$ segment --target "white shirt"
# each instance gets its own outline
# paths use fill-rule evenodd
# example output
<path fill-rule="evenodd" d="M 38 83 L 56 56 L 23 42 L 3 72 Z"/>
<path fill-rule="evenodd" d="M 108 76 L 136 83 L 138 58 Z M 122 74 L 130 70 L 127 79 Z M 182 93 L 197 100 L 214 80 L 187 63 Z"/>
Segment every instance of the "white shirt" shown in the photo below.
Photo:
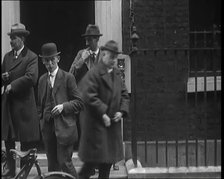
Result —
<path fill-rule="evenodd" d="M 15 49 L 15 53 L 17 53 L 15 55 L 17 59 L 24 47 L 24 44 L 22 47 L 22 48 L 17 51 Z"/>
<path fill-rule="evenodd" d="M 99 52 L 99 48 L 95 51 L 90 50 L 90 52 L 92 55 L 93 53 L 95 57 L 96 59 L 96 57 Z"/>
<path fill-rule="evenodd" d="M 56 75 L 58 71 L 59 67 L 57 65 L 57 67 L 51 74 L 49 71 L 51 85 L 52 87 L 53 88 L 55 80 Z"/>
<path fill-rule="evenodd" d="M 86 63 L 89 70 L 91 69 L 96 62 L 96 58 L 98 53 L 99 53 L 99 48 L 95 51 L 89 50 L 90 54 L 93 55 L 94 55 L 94 61 L 95 59 L 94 63 L 90 57 L 89 60 L 84 62 Z"/>
<path fill-rule="evenodd" d="M 110 73 L 113 71 L 113 68 L 108 69 L 110 68 L 108 68 L 107 72 Z"/>

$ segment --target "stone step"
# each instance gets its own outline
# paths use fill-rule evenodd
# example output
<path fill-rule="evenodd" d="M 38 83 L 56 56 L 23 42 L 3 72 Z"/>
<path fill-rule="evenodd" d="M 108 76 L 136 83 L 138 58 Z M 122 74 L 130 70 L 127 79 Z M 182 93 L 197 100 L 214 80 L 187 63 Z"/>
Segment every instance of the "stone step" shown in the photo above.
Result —
<path fill-rule="evenodd" d="M 123 160 L 115 164 L 119 166 L 119 170 L 114 170 L 112 167 L 111 169 L 110 178 L 115 179 L 127 179 L 127 170 L 125 165 L 125 161 Z M 39 163 L 41 170 L 42 173 L 46 173 L 48 172 L 47 167 L 47 158 L 45 153 L 38 153 L 37 155 L 37 159 Z M 80 171 L 81 167 L 83 164 L 83 162 L 79 159 L 78 154 L 77 152 L 73 152 L 72 159 L 74 165 L 78 173 Z M 34 165 L 32 168 L 29 176 L 28 179 L 35 178 L 33 177 L 37 175 L 37 171 Z M 91 179 L 95 179 L 98 178 L 98 173 L 97 171 L 95 175 L 91 177 Z M 17 161 L 17 172 L 19 172 L 19 161 Z"/>
<path fill-rule="evenodd" d="M 127 179 L 127 174 L 125 166 L 119 166 L 119 170 L 115 170 L 111 169 L 110 176 L 111 179 Z M 36 168 L 34 167 L 33 167 L 30 172 L 30 174 L 27 179 L 33 179 L 37 174 Z M 41 172 L 43 173 L 47 173 L 48 171 L 47 172 L 47 167 L 45 166 L 46 167 L 41 167 Z M 98 177 L 98 172 L 96 172 L 96 174 L 92 176 L 91 175 L 91 179 L 97 179 Z M 75 167 L 77 172 L 79 172 L 81 168 L 82 167 Z M 19 169 L 16 170 L 19 171 Z"/>
<path fill-rule="evenodd" d="M 125 166 L 125 161 L 121 161 L 116 164 L 117 165 L 119 166 L 119 170 L 115 170 L 112 168 L 111 167 L 110 178 L 113 179 L 127 179 L 127 170 Z M 38 161 L 40 162 L 41 173 L 46 173 L 48 172 L 47 165 L 47 161 L 45 157 L 47 155 L 40 155 L 39 153 L 39 157 Z M 79 159 L 75 158 L 76 156 L 77 155 L 73 154 L 74 158 L 73 159 L 73 163 L 75 166 L 77 172 L 79 172 L 81 168 L 82 163 L 79 163 L 80 162 L 82 162 Z M 33 166 L 27 179 L 31 179 L 35 177 L 37 175 L 37 171 L 35 167 L 36 166 Z M 91 175 L 91 179 L 97 179 L 98 177 L 98 172 L 96 169 L 96 174 L 92 176 Z M 19 172 L 20 168 L 17 167 L 17 173 Z M 77 165 L 77 161 L 78 162 L 78 164 L 80 165 Z M 74 162 L 75 160 L 75 164 Z"/>
<path fill-rule="evenodd" d="M 147 179 L 156 178 L 165 178 L 169 179 L 178 178 L 208 178 L 221 179 L 221 166 L 211 166 L 203 167 L 205 166 L 197 167 L 142 167 L 141 163 L 137 159 L 137 167 L 135 167 L 135 166 L 132 159 L 130 159 L 125 163 L 128 175 L 128 178 L 138 179 L 143 178 Z"/>
<path fill-rule="evenodd" d="M 37 159 L 39 163 L 40 166 L 43 167 L 47 166 L 47 158 L 45 153 L 38 153 L 37 155 Z M 83 162 L 79 159 L 78 154 L 77 152 L 73 152 L 72 159 L 74 165 L 78 167 L 78 166 L 82 166 Z"/>

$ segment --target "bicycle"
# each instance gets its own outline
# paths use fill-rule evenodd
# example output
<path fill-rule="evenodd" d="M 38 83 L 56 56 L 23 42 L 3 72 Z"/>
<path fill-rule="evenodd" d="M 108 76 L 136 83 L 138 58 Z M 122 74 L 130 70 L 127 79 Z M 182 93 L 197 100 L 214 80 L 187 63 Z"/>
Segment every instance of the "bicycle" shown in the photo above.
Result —
<path fill-rule="evenodd" d="M 22 168 L 15 177 L 14 179 L 27 179 L 27 178 L 34 164 L 37 170 L 37 176 L 34 177 L 34 179 L 75 179 L 77 178 L 67 173 L 59 171 L 49 172 L 42 174 L 41 171 L 37 158 L 37 150 L 36 148 L 32 148 L 27 151 L 19 151 L 14 149 L 10 149 L 10 152 L 13 152 L 15 157 L 17 155 L 19 158 L 24 159 L 27 161 Z M 3 161 L 7 160 L 4 151 L 2 151 L 2 158 L 4 159 Z"/>

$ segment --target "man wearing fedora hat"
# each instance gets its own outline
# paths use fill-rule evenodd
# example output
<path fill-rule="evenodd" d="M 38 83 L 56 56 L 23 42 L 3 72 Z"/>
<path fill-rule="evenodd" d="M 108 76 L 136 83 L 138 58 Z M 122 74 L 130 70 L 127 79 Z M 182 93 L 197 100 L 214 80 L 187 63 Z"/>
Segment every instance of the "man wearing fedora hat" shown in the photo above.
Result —
<path fill-rule="evenodd" d="M 15 161 L 12 155 L 9 151 L 10 149 L 15 148 L 15 141 L 20 141 L 21 145 L 21 150 L 27 150 L 32 147 L 36 147 L 36 141 L 38 141 L 40 137 L 39 126 L 39 122 L 37 113 L 35 97 L 34 92 L 34 86 L 36 85 L 38 77 L 38 58 L 36 54 L 26 47 L 24 43 L 26 38 L 30 32 L 26 29 L 24 24 L 18 23 L 12 25 L 11 30 L 8 34 L 11 40 L 10 42 L 12 50 L 5 55 L 3 60 L 2 67 L 2 85 L 4 86 L 4 90 L 2 94 L 2 122 L 1 120 L 2 128 L 2 138 L 5 142 L 7 157 L 7 164 L 3 170 L 3 176 L 7 176 L 12 177 L 15 175 Z M 25 161 L 21 160 L 21 167 L 23 166 Z"/>
<path fill-rule="evenodd" d="M 121 128 L 121 119 L 127 115 L 129 110 L 129 96 L 124 83 L 123 83 L 119 69 L 114 66 L 119 52 L 117 42 L 111 40 L 101 47 L 102 53 L 102 60 L 84 76 L 78 87 L 81 93 L 81 95 L 86 105 L 85 109 L 80 114 L 80 124 L 82 133 L 81 134 L 80 144 L 78 153 L 80 158 L 84 163 L 79 174 L 80 179 L 89 178 L 93 169 L 98 167 L 99 171 L 99 175 L 98 178 L 109 178 L 111 165 L 123 159 L 123 150 Z"/>
<path fill-rule="evenodd" d="M 59 52 L 57 51 L 57 47 L 55 43 L 47 43 L 42 45 L 41 50 L 42 54 L 40 56 L 48 72 L 42 75 L 39 80 L 38 89 L 38 113 L 40 121 L 41 126 L 41 130 L 46 151 L 48 162 L 48 171 L 63 171 L 69 173 L 77 178 L 77 174 L 72 162 L 73 146 L 78 138 L 76 122 L 76 115 L 83 109 L 84 105 L 79 93 L 78 94 L 75 78 L 72 74 L 64 71 L 57 66 L 60 60 Z"/>
<path fill-rule="evenodd" d="M 89 24 L 86 29 L 86 33 L 81 36 L 85 38 L 87 48 L 85 49 L 80 50 L 74 60 L 70 68 L 69 72 L 73 74 L 76 78 L 77 84 L 81 80 L 88 70 L 90 70 L 93 66 L 99 62 L 100 52 L 100 50 L 98 44 L 99 39 L 102 34 L 101 34 L 98 26 L 97 25 Z"/>

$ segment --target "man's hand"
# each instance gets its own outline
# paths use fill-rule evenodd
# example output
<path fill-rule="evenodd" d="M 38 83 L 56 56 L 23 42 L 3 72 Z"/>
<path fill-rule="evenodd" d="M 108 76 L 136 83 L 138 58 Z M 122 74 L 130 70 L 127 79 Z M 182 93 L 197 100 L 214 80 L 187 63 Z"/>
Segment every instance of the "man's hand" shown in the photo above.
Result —
<path fill-rule="evenodd" d="M 5 81 L 9 80 L 9 73 L 7 72 L 3 73 L 2 74 L 2 80 Z"/>
<path fill-rule="evenodd" d="M 102 119 L 103 117 L 103 121 L 106 127 L 109 127 L 111 124 L 111 120 L 109 116 L 107 114 L 103 114 Z"/>
<path fill-rule="evenodd" d="M 8 84 L 5 90 L 5 93 L 8 94 L 10 94 L 8 93 L 12 90 L 11 85 L 10 83 L 9 86 Z"/>
<path fill-rule="evenodd" d="M 60 114 L 63 110 L 63 104 L 58 104 L 60 105 L 55 106 L 52 110 L 51 112 L 52 116 L 52 117 L 56 117 L 55 116 Z"/>
<path fill-rule="evenodd" d="M 90 56 L 90 51 L 87 51 L 86 49 L 84 50 L 83 51 L 81 57 L 84 61 Z"/>
<path fill-rule="evenodd" d="M 113 119 L 114 122 L 117 122 L 121 120 L 123 115 L 121 112 L 116 112 Z"/>

